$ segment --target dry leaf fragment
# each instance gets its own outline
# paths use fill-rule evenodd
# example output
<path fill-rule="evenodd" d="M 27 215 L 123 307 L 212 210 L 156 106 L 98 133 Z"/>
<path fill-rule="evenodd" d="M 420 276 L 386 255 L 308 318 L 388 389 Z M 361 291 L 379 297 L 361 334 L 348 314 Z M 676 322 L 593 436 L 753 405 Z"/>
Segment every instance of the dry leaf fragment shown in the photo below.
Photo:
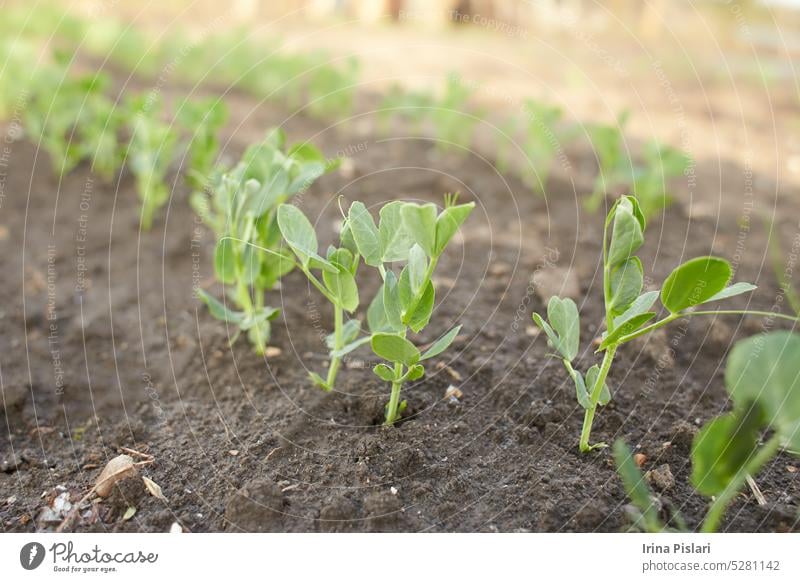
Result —
<path fill-rule="evenodd" d="M 131 519 L 135 514 L 137 510 L 135 506 L 129 506 L 122 517 L 123 521 L 127 521 Z"/>
<path fill-rule="evenodd" d="M 145 486 L 149 493 L 153 496 L 167 503 L 167 499 L 164 494 L 160 486 L 152 480 L 147 477 L 143 476 L 142 478 Z"/>
<path fill-rule="evenodd" d="M 105 498 L 110 495 L 114 485 L 118 482 L 135 474 L 136 470 L 133 459 L 129 455 L 121 454 L 109 461 L 95 482 L 94 491 L 100 497 Z"/>

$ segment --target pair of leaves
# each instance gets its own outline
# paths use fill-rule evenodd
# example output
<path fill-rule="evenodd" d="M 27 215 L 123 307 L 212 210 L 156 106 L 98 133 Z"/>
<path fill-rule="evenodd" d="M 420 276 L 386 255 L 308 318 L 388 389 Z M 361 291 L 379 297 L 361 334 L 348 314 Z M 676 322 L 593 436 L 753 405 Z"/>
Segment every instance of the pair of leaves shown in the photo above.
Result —
<path fill-rule="evenodd" d="M 554 295 L 548 302 L 548 317 L 549 323 L 536 313 L 532 316 L 534 321 L 547 335 L 549 345 L 558 352 L 561 358 L 570 362 L 577 356 L 580 339 L 580 322 L 577 306 L 571 298 L 562 299 Z"/>
<path fill-rule="evenodd" d="M 608 269 L 612 270 L 631 258 L 644 242 L 644 233 L 646 222 L 638 203 L 635 198 L 628 196 L 622 196 L 617 201 L 610 212 L 606 223 L 613 222 L 613 229 L 606 259 Z"/>
<path fill-rule="evenodd" d="M 412 367 L 419 362 L 438 356 L 449 347 L 461 329 L 460 325 L 449 331 L 438 339 L 423 353 L 411 342 L 401 335 L 388 333 L 375 333 L 372 337 L 371 344 L 373 352 L 380 357 L 389 361 L 402 364 L 408 367 Z"/>
<path fill-rule="evenodd" d="M 594 365 L 587 371 L 585 379 L 580 371 L 572 369 L 572 376 L 575 383 L 577 400 L 581 406 L 585 409 L 591 408 L 591 395 L 599 376 L 600 370 L 599 366 Z M 604 382 L 597 403 L 604 407 L 611 399 L 611 392 L 606 382 Z"/>
<path fill-rule="evenodd" d="M 359 301 L 358 289 L 354 275 L 354 264 L 357 260 L 349 250 L 344 248 L 330 250 L 326 260 L 318 254 L 318 241 L 313 227 L 302 211 L 292 205 L 284 204 L 278 208 L 277 220 L 280 231 L 289 246 L 297 256 L 306 271 L 316 268 L 322 270 L 323 282 L 337 305 L 351 313 L 358 307 Z"/>
<path fill-rule="evenodd" d="M 409 232 L 415 243 L 419 245 L 428 257 L 435 258 L 440 256 L 458 229 L 464 222 L 474 208 L 474 203 L 449 206 L 442 211 L 438 216 L 436 206 L 430 203 L 422 205 L 411 203 L 407 203 L 402 206 L 401 211 L 402 218 L 405 229 Z"/>

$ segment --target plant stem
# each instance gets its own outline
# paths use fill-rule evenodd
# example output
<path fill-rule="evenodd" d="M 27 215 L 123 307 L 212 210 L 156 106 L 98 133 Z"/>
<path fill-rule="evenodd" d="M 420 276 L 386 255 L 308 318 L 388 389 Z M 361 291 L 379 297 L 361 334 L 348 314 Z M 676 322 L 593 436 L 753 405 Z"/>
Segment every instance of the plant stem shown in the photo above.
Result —
<path fill-rule="evenodd" d="M 780 446 L 780 436 L 776 433 L 769 439 L 759 451 L 752 456 L 748 463 L 737 472 L 724 489 L 714 500 L 703 522 L 701 530 L 704 533 L 711 533 L 716 531 L 727 507 L 744 485 L 748 476 L 755 476 L 761 469 L 777 452 Z"/>
<path fill-rule="evenodd" d="M 617 345 L 611 345 L 605 352 L 599 373 L 594 385 L 591 390 L 590 395 L 590 407 L 586 409 L 579 445 L 580 452 L 587 452 L 595 448 L 605 447 L 605 443 L 599 443 L 595 445 L 590 445 L 589 442 L 594 417 L 602 391 L 603 386 L 605 382 L 615 356 Z"/>
<path fill-rule="evenodd" d="M 798 316 L 793 316 L 774 312 L 750 310 L 706 310 L 704 311 L 688 311 L 670 315 L 654 323 L 622 337 L 618 340 L 617 344 L 623 344 L 657 329 L 677 319 L 685 317 L 691 317 L 701 315 L 746 315 L 779 318 L 797 323 L 800 319 Z"/>
<path fill-rule="evenodd" d="M 343 349 L 343 310 L 341 306 L 334 304 L 335 323 L 334 324 L 334 352 Z M 335 383 L 336 376 L 340 367 L 341 357 L 332 357 L 326 381 L 328 391 L 332 390 Z"/>
<path fill-rule="evenodd" d="M 392 383 L 392 390 L 386 413 L 385 425 L 391 425 L 395 422 L 399 405 L 402 385 L 402 363 L 396 362 L 394 368 L 395 378 Z"/>

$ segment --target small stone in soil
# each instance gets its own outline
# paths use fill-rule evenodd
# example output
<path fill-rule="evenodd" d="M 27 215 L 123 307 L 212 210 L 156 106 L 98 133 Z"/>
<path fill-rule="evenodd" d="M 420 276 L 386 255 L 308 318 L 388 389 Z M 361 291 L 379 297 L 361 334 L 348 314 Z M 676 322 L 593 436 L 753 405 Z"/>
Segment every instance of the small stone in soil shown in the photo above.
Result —
<path fill-rule="evenodd" d="M 675 483 L 674 477 L 668 464 L 664 464 L 657 467 L 657 468 L 647 472 L 645 476 L 648 481 L 657 488 L 662 491 L 668 490 L 674 487 Z"/>

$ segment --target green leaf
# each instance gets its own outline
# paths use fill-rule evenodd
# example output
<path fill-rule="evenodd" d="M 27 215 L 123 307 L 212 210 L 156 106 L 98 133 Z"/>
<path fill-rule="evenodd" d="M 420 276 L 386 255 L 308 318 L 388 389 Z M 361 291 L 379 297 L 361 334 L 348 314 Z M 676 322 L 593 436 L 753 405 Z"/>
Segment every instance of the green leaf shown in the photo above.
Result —
<path fill-rule="evenodd" d="M 324 282 L 326 287 L 336 299 L 339 306 L 349 313 L 353 312 L 357 309 L 359 302 L 359 297 L 357 285 L 355 279 L 350 271 L 339 265 L 337 273 L 331 273 L 326 270 L 322 272 Z"/>
<path fill-rule="evenodd" d="M 425 370 L 423 366 L 418 363 L 410 368 L 406 374 L 406 380 L 410 381 L 414 381 L 418 380 L 424 376 Z"/>
<path fill-rule="evenodd" d="M 707 303 L 720 300 L 725 299 L 756 290 L 758 286 L 745 282 L 738 282 L 726 288 L 707 299 L 703 303 Z"/>
<path fill-rule="evenodd" d="M 620 199 L 614 207 L 613 229 L 611 238 L 611 242 L 608 252 L 608 265 L 612 267 L 618 265 L 632 256 L 643 244 L 643 219 L 635 215 L 634 208 L 638 208 L 628 196 Z"/>
<path fill-rule="evenodd" d="M 437 356 L 444 352 L 452 343 L 460 331 L 463 326 L 460 325 L 453 328 L 434 342 L 420 357 L 420 362 Z"/>
<path fill-rule="evenodd" d="M 626 444 L 620 439 L 613 444 L 613 453 L 618 473 L 623 483 L 626 493 L 640 513 L 643 528 L 649 532 L 654 533 L 663 531 L 664 527 L 658 515 L 658 507 L 655 501 L 655 497 L 634 460 L 632 452 Z M 637 522 L 634 526 L 641 526 Z"/>
<path fill-rule="evenodd" d="M 416 302 L 412 312 L 404 315 L 403 321 L 416 333 L 420 332 L 429 323 L 432 313 L 435 301 L 435 291 L 432 282 L 428 281 L 424 291 Z"/>
<path fill-rule="evenodd" d="M 341 350 L 335 350 L 331 351 L 331 356 L 334 357 L 340 358 L 350 353 L 361 346 L 371 341 L 372 336 L 365 336 L 346 344 Z"/>
<path fill-rule="evenodd" d="M 562 359 L 566 359 L 565 354 L 561 352 L 561 348 L 560 347 L 561 341 L 557 333 L 552 328 L 539 314 L 534 312 L 532 315 L 533 320 L 539 328 L 546 332 L 548 340 L 548 345 L 559 352 L 559 354 Z"/>
<path fill-rule="evenodd" d="M 393 362 L 400 362 L 407 366 L 411 366 L 417 363 L 420 358 L 420 352 L 410 341 L 400 335 L 394 334 L 378 333 L 373 335 L 371 342 L 371 346 L 374 353 L 380 357 Z"/>
<path fill-rule="evenodd" d="M 317 238 L 313 227 L 302 211 L 291 205 L 285 204 L 278 207 L 278 223 L 280 231 L 287 243 L 298 256 L 305 267 L 309 267 L 310 258 L 319 258 Z"/>
<path fill-rule="evenodd" d="M 216 245 L 214 259 L 214 264 L 216 276 L 219 281 L 225 284 L 232 284 L 236 282 L 237 268 L 237 259 L 234 239 L 229 238 L 221 238 Z"/>
<path fill-rule="evenodd" d="M 610 299 L 609 308 L 613 318 L 625 312 L 639 296 L 643 286 L 643 269 L 642 264 L 639 258 L 634 256 L 624 261 L 612 270 L 610 280 L 611 295 Z"/>
<path fill-rule="evenodd" d="M 229 309 L 226 305 L 221 302 L 214 297 L 202 290 L 197 290 L 198 297 L 208 306 L 209 312 L 214 318 L 225 322 L 240 325 L 246 316 L 245 312 L 240 312 Z"/>
<path fill-rule="evenodd" d="M 605 336 L 598 349 L 603 350 L 616 343 L 622 337 L 632 333 L 637 330 L 654 317 L 657 314 L 654 312 L 646 312 L 634 316 L 618 326 Z"/>
<path fill-rule="evenodd" d="M 580 326 L 578 309 L 574 301 L 570 298 L 562 299 L 554 295 L 548 302 L 548 320 L 553 329 L 558 336 L 558 342 L 553 347 L 558 350 L 564 359 L 571 361 L 575 359 L 579 350 L 580 334 Z"/>
<path fill-rule="evenodd" d="M 373 372 L 381 379 L 387 382 L 394 382 L 394 370 L 390 367 L 385 364 L 380 363 L 373 368 Z"/>
<path fill-rule="evenodd" d="M 434 251 L 436 256 L 441 254 L 458 229 L 464 222 L 475 207 L 474 201 L 469 203 L 463 204 L 446 208 L 439 216 L 436 221 L 436 230 Z"/>
<path fill-rule="evenodd" d="M 386 322 L 391 329 L 396 330 L 401 330 L 404 326 L 402 319 L 402 305 L 400 299 L 399 286 L 395 274 L 387 270 L 383 287 L 383 304 Z"/>
<path fill-rule="evenodd" d="M 576 389 L 576 396 L 579 403 L 584 409 L 589 409 L 591 406 L 591 402 L 584 378 L 580 371 L 573 369 L 571 373 Z"/>
<path fill-rule="evenodd" d="M 613 321 L 613 326 L 615 329 L 621 325 L 629 321 L 634 317 L 642 314 L 646 312 L 652 307 L 659 295 L 659 291 L 651 291 L 643 294 L 636 299 L 628 308 L 625 312 L 617 317 Z"/>
<path fill-rule="evenodd" d="M 345 345 L 353 341 L 358 336 L 361 326 L 359 319 L 351 319 L 344 323 L 342 330 L 342 340 Z M 325 343 L 329 350 L 333 350 L 335 343 L 335 333 L 330 333 L 325 338 Z"/>
<path fill-rule="evenodd" d="M 258 254 L 259 250 L 247 243 L 242 253 L 241 260 L 241 280 L 246 284 L 251 285 L 256 278 L 261 268 L 261 258 Z"/>
<path fill-rule="evenodd" d="M 382 255 L 380 234 L 375 224 L 373 219 L 365 205 L 361 202 L 354 202 L 350 208 L 348 216 L 348 224 L 359 251 L 367 264 L 376 267 L 382 265 Z"/>
<path fill-rule="evenodd" d="M 409 280 L 411 292 L 416 296 L 422 288 L 426 281 L 426 274 L 428 263 L 426 256 L 423 249 L 418 244 L 414 244 L 410 250 L 407 267 L 409 276 Z"/>
<path fill-rule="evenodd" d="M 758 402 L 763 409 L 773 429 L 780 434 L 785 444 L 796 450 L 800 450 L 800 334 L 784 331 L 777 331 L 762 335 L 754 336 L 738 342 L 730 353 L 725 372 L 725 383 L 729 393 L 738 407 L 747 405 L 751 401 Z"/>
<path fill-rule="evenodd" d="M 691 259 L 673 270 L 664 283 L 661 293 L 661 300 L 665 307 L 672 313 L 677 313 L 686 309 L 705 302 L 724 290 L 733 273 L 730 264 L 724 259 L 709 256 Z"/>
<path fill-rule="evenodd" d="M 599 366 L 593 365 L 587 372 L 585 382 L 587 391 L 593 391 L 596 382 L 600 372 Z M 605 406 L 611 399 L 610 389 L 605 381 L 603 384 L 598 402 L 601 406 Z"/>
<path fill-rule="evenodd" d="M 394 201 L 384 205 L 380 211 L 380 218 L 379 231 L 382 253 L 382 262 L 404 261 L 408 259 L 409 251 L 414 243 L 414 239 L 406 229 L 402 221 L 401 208 L 405 203 L 401 201 Z"/>
<path fill-rule="evenodd" d="M 405 203 L 401 208 L 401 214 L 404 226 L 414 240 L 425 252 L 430 258 L 435 256 L 437 210 L 435 205 L 431 203 L 421 205 L 413 203 Z"/>
<path fill-rule="evenodd" d="M 745 407 L 739 411 L 716 418 L 707 423 L 694 438 L 692 449 L 692 468 L 691 481 L 696 490 L 706 496 L 719 495 L 731 481 L 739 470 L 745 466 L 758 448 L 758 441 L 763 419 L 763 414 L 759 405 Z"/>

